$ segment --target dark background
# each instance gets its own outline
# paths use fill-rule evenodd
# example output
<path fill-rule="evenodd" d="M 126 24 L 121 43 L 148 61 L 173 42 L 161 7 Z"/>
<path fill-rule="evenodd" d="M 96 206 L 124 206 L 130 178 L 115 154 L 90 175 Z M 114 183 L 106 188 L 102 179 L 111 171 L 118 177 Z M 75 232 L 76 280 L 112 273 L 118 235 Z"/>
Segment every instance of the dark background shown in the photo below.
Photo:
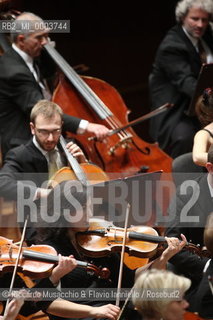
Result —
<path fill-rule="evenodd" d="M 30 11 L 40 16 L 44 19 L 69 19 L 71 28 L 70 33 L 51 34 L 51 38 L 56 41 L 56 48 L 71 65 L 74 66 L 82 63 L 90 68 L 85 74 L 91 76 L 97 77 L 106 81 L 116 88 L 122 96 L 126 104 L 127 108 L 131 110 L 128 120 L 132 120 L 150 111 L 150 104 L 148 88 L 148 76 L 151 70 L 152 65 L 157 47 L 168 29 L 175 23 L 175 17 L 174 13 L 177 0 L 145 1 L 129 1 L 125 4 L 119 0 L 115 1 L 62 0 L 58 1 L 24 0 L 15 0 L 6 3 L 1 10 L 12 8 L 22 11 Z M 147 121 L 134 127 L 138 135 L 144 140 L 151 141 L 148 132 L 149 126 L 149 122 Z"/>

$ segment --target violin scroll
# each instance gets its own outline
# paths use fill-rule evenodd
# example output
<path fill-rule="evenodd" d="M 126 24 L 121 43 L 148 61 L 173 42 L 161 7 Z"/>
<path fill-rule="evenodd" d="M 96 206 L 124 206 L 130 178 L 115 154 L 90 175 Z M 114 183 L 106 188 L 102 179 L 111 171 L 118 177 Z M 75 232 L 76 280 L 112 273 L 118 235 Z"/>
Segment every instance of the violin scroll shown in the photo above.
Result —
<path fill-rule="evenodd" d="M 92 272 L 93 273 L 98 277 L 102 279 L 109 279 L 110 275 L 110 270 L 108 268 L 104 267 L 105 268 L 100 268 L 92 264 L 89 264 L 88 262 L 87 267 L 88 272 Z"/>
<path fill-rule="evenodd" d="M 187 250 L 192 253 L 195 254 L 196 254 L 201 257 L 206 257 L 211 258 L 211 254 L 206 247 L 202 247 L 198 244 L 199 245 L 196 245 L 190 242 L 188 242 L 188 243 L 183 249 Z"/>

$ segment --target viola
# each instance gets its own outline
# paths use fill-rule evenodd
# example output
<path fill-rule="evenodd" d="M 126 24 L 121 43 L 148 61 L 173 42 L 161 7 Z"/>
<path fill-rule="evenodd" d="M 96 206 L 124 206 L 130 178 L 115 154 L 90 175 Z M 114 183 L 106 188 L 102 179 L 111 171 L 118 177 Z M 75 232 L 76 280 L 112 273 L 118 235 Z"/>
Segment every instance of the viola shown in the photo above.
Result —
<path fill-rule="evenodd" d="M 112 252 L 120 252 L 122 248 L 123 239 L 124 235 L 124 229 L 115 226 L 111 223 L 105 220 L 92 218 L 90 221 L 90 226 L 88 230 L 84 232 L 80 232 L 76 234 L 76 238 L 79 248 L 83 253 L 89 257 L 102 257 L 108 255 Z M 160 251 L 165 249 L 166 240 L 164 236 L 159 236 L 157 232 L 154 228 L 147 226 L 133 226 L 127 229 L 127 236 L 125 250 L 130 256 L 135 256 L 141 258 L 150 258 L 154 256 L 157 252 L 159 248 L 159 250 L 158 255 Z M 183 249 L 187 250 L 202 256 L 202 252 L 199 247 L 189 242 Z M 161 246 L 159 247 L 159 243 Z"/>
<path fill-rule="evenodd" d="M 76 233 L 76 239 L 79 246 L 83 253 L 88 256 L 95 257 L 100 257 L 105 256 L 113 252 L 120 252 L 122 248 L 123 239 L 124 235 L 124 229 L 115 226 L 109 222 L 105 220 L 97 219 L 91 219 L 90 224 L 88 231 Z M 164 237 L 158 235 L 157 231 L 151 227 L 145 226 L 135 226 L 127 229 L 127 235 L 125 251 L 130 255 L 142 258 L 149 258 L 153 256 L 156 252 L 159 243 L 165 243 L 166 241 Z"/>
<path fill-rule="evenodd" d="M 24 273 L 24 275 L 28 276 L 34 279 L 47 277 L 50 275 L 53 268 L 58 262 L 59 258 L 55 249 L 48 245 L 33 245 L 30 247 L 23 247 L 21 253 L 21 258 L 19 261 L 18 270 Z M 0 237 L 0 273 L 10 272 L 13 270 L 16 260 L 19 247 L 13 243 L 13 241 L 3 237 Z M 95 275 L 101 278 L 106 279 L 110 277 L 110 271 L 106 268 L 101 269 L 94 265 L 89 263 L 77 260 L 77 266 L 84 268 L 90 273 Z"/>

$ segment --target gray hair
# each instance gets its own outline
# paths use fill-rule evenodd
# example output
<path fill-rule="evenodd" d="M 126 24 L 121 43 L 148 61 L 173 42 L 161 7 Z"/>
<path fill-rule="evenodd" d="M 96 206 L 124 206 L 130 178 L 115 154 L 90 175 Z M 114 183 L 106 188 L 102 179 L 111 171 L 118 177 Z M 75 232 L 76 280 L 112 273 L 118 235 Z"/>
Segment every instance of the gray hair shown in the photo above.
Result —
<path fill-rule="evenodd" d="M 32 33 L 37 31 L 45 31 L 45 25 L 43 19 L 38 16 L 30 12 L 24 12 L 18 16 L 14 21 L 14 29 L 16 30 L 11 30 L 11 35 L 10 33 L 11 40 L 12 42 L 16 42 L 17 38 L 19 35 L 23 35 L 27 36 Z"/>
<path fill-rule="evenodd" d="M 191 8 L 194 7 L 201 9 L 209 14 L 209 20 L 213 15 L 213 1 L 211 0 L 182 0 L 177 3 L 177 4 L 175 12 L 176 16 L 176 20 L 177 22 L 181 22 Z"/>

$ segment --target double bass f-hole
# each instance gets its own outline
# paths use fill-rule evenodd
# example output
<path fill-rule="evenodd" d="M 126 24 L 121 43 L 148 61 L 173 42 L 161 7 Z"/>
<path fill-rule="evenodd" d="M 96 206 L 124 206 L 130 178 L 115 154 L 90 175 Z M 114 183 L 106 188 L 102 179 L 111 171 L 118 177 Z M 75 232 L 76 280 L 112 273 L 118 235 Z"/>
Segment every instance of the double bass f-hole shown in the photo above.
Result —
<path fill-rule="evenodd" d="M 124 102 L 115 88 L 102 80 L 90 77 L 79 76 L 73 69 L 49 43 L 44 46 L 49 54 L 62 71 L 67 78 L 60 77 L 58 85 L 53 94 L 53 101 L 57 103 L 62 107 L 64 112 L 89 121 L 90 122 L 103 124 L 113 131 L 123 126 L 127 121 L 127 116 L 128 112 Z M 164 170 L 166 172 L 170 172 L 171 168 L 171 158 L 158 148 L 158 144 L 150 144 L 145 142 L 137 136 L 131 128 L 127 130 L 123 129 L 112 136 L 109 135 L 102 143 L 95 141 L 87 141 L 89 133 L 77 138 L 85 148 L 90 160 L 102 167 L 105 172 L 115 173 L 109 176 L 113 179 L 133 175 L 139 172 L 141 167 L 146 168 L 146 171 Z"/>

